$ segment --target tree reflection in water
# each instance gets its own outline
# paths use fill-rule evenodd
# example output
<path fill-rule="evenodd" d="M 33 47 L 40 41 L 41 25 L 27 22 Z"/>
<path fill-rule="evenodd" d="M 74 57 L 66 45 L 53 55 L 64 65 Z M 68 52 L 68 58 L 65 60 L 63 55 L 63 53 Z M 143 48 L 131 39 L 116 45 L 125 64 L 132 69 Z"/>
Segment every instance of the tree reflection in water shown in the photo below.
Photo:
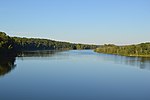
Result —
<path fill-rule="evenodd" d="M 150 57 L 135 57 L 121 56 L 117 55 L 105 54 L 101 54 L 105 57 L 103 59 L 106 61 L 111 61 L 118 64 L 122 64 L 132 66 L 137 67 L 141 69 L 143 69 L 150 70 Z"/>
<path fill-rule="evenodd" d="M 27 52 L 23 51 L 25 52 L 20 52 L 16 53 L 12 52 L 8 52 L 7 54 L 0 54 L 0 76 L 3 76 L 8 73 L 12 71 L 16 66 L 15 61 L 17 56 L 20 58 L 28 57 L 32 57 L 30 58 L 35 57 L 48 57 L 52 56 L 57 52 L 55 51 L 25 51 Z"/>
<path fill-rule="evenodd" d="M 0 56 L 0 76 L 2 76 L 10 72 L 12 71 L 10 70 L 12 70 L 16 67 L 15 63 L 15 59 L 16 55 L 17 54 L 11 53 L 9 54 L 8 54 L 4 56 Z"/>
<path fill-rule="evenodd" d="M 39 59 L 37 58 L 41 59 L 40 57 L 45 60 L 47 58 L 53 57 L 55 56 L 59 56 L 59 60 L 61 59 L 65 59 L 64 56 L 67 57 L 68 56 L 72 54 L 74 54 L 75 57 L 75 55 L 78 56 L 84 55 L 84 56 L 88 55 L 89 56 L 90 54 L 91 58 L 93 56 L 98 57 L 99 60 L 100 58 L 104 60 L 105 61 L 109 61 L 120 64 L 131 66 L 137 67 L 141 69 L 145 69 L 150 70 L 150 57 L 133 57 L 123 56 L 108 54 L 98 54 L 90 50 L 86 51 L 88 50 L 84 51 L 86 50 L 71 50 L 71 52 L 67 51 L 67 52 L 62 53 L 62 51 L 57 51 L 54 50 L 50 51 L 33 51 L 21 52 L 19 55 L 20 60 L 22 57 L 22 61 L 24 59 Z M 63 56 L 61 56 L 62 54 Z"/>
<path fill-rule="evenodd" d="M 150 70 L 150 58 L 148 57 L 126 57 L 127 60 L 126 60 L 125 64 L 139 67 L 141 69 L 146 69 Z"/>
<path fill-rule="evenodd" d="M 61 51 L 49 50 L 40 50 L 38 51 L 26 51 L 20 52 L 18 53 L 18 57 L 49 57 L 54 55 L 56 53 Z"/>
<path fill-rule="evenodd" d="M 80 55 L 80 56 L 82 55 L 86 56 L 84 55 L 89 55 L 89 53 L 92 58 L 91 54 L 94 55 L 94 56 L 99 58 L 99 57 L 105 61 L 110 61 L 115 63 L 127 65 L 137 67 L 141 69 L 145 69 L 150 70 L 150 58 L 142 57 L 129 57 L 116 55 L 104 54 L 91 53 L 91 51 L 86 51 L 90 53 L 82 52 L 80 51 L 79 55 L 77 52 L 77 56 Z M 55 58 L 55 55 L 58 60 L 57 56 L 59 56 L 59 59 L 65 59 L 64 56 L 65 54 L 65 57 L 70 55 L 70 52 L 63 53 L 60 52 L 62 51 L 26 51 L 28 52 L 23 52 L 19 53 L 17 59 L 40 59 L 41 61 L 41 56 L 45 61 L 45 58 L 48 58 L 48 60 L 51 58 Z M 2 76 L 8 73 L 13 69 L 16 67 L 15 61 L 16 59 L 16 54 L 11 53 L 6 56 L 6 55 L 2 57 L 1 55 L 0 58 L 0 76 Z M 60 58 L 60 55 L 64 55 L 62 56 Z M 72 54 L 73 52 L 73 51 L 71 52 Z"/>
<path fill-rule="evenodd" d="M 65 59 L 60 57 L 62 56 L 59 56 L 62 54 L 60 53 L 67 50 L 38 50 L 40 51 L 36 50 L 38 51 L 25 51 L 18 53 L 17 60 L 20 60 L 18 59 L 23 60 L 34 60 L 32 59 L 37 60 L 44 60 L 48 59 L 46 60 L 54 59 L 58 59 L 59 58 L 60 59 Z"/>

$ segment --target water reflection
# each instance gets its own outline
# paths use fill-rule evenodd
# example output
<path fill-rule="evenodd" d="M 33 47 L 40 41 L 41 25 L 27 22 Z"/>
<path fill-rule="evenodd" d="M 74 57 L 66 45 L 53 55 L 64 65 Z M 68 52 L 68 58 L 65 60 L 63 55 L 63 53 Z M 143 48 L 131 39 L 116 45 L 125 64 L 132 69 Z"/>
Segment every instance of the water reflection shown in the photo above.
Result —
<path fill-rule="evenodd" d="M 0 57 L 0 76 L 2 76 L 10 72 L 12 71 L 10 70 L 12 70 L 16 67 L 15 60 L 15 55 L 13 54 L 8 54 L 8 55 L 4 57 Z"/>
<path fill-rule="evenodd" d="M 56 59 L 54 58 L 59 57 L 60 59 L 61 53 L 63 51 L 59 50 L 40 50 L 38 51 L 25 51 L 18 53 L 18 55 L 17 59 L 26 60 L 31 60 L 34 59 L 32 60 L 38 59 L 36 60 L 40 59 L 38 60 L 43 60 Z M 63 59 L 62 57 L 61 59 Z"/>
<path fill-rule="evenodd" d="M 46 60 L 55 59 L 55 60 L 68 59 L 70 57 L 71 59 L 76 57 L 80 59 L 82 58 L 80 57 L 85 57 L 90 59 L 94 59 L 95 57 L 95 59 L 104 61 L 113 62 L 117 64 L 119 64 L 131 66 L 138 67 L 141 69 L 146 69 L 150 70 L 150 58 L 146 57 L 129 57 L 116 55 L 106 54 L 102 54 L 96 53 L 92 50 L 78 50 L 62 51 L 58 51 L 52 50 L 54 51 L 28 51 L 19 53 L 18 58 L 19 59 L 23 59 L 21 60 L 27 59 L 25 60 L 29 59 L 27 60 L 35 59 L 33 60 L 37 59 L 44 60 L 48 59 Z"/>
<path fill-rule="evenodd" d="M 60 51 L 48 50 L 46 50 L 42 51 L 38 50 L 40 51 L 25 51 L 18 53 L 18 57 L 48 57 L 52 56 L 56 53 Z"/>
<path fill-rule="evenodd" d="M 120 63 L 121 62 L 123 64 L 134 66 L 139 67 L 141 69 L 146 69 L 150 70 L 150 58 L 142 57 L 121 57 Z M 127 60 L 124 60 L 125 59 Z"/>
<path fill-rule="evenodd" d="M 150 58 L 148 57 L 129 57 L 116 55 L 106 54 L 101 54 L 99 55 L 103 55 L 103 60 L 107 61 L 111 61 L 118 64 L 122 64 L 131 66 L 138 67 L 141 69 L 146 69 L 150 70 Z"/>
<path fill-rule="evenodd" d="M 23 59 L 29 60 L 33 59 L 46 60 L 50 60 L 55 59 L 53 60 L 69 59 L 69 56 L 71 59 L 76 57 L 77 58 L 81 59 L 81 57 L 85 57 L 91 59 L 95 59 L 103 61 L 113 62 L 117 64 L 119 64 L 131 66 L 137 67 L 141 69 L 145 69 L 150 70 L 150 58 L 146 57 L 130 57 L 115 55 L 106 54 L 102 54 L 96 53 L 91 50 L 77 50 L 63 51 L 56 51 L 52 50 L 54 51 L 26 51 L 18 53 L 18 59 L 25 60 Z M 15 60 L 15 56 L 13 55 L 7 57 L 3 57 L 5 58 L 0 57 L 0 76 L 3 75 L 4 75 L 9 72 L 13 69 L 14 69 L 16 65 L 14 64 Z"/>

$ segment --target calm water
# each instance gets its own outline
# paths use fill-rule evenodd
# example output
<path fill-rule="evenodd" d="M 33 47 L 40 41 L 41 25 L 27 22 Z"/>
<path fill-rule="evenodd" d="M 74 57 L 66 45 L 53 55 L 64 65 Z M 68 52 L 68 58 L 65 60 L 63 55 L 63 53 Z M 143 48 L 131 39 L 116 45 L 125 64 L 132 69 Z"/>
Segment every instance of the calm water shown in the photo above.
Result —
<path fill-rule="evenodd" d="M 70 51 L 65 51 L 57 52 L 53 51 L 33 52 L 25 52 L 19 55 L 21 56 L 19 57 L 2 60 L 0 62 L 0 100 L 150 100 L 150 58 L 127 57 L 119 56 L 115 55 L 101 54 L 96 53 L 90 50 L 78 50 L 74 51 L 72 50 Z"/>

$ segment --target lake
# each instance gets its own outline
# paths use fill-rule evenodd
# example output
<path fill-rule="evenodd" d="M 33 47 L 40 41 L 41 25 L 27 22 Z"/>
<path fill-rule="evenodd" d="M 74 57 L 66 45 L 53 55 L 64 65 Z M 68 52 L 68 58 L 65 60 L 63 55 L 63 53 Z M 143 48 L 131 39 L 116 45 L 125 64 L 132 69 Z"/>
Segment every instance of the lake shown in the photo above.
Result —
<path fill-rule="evenodd" d="M 150 58 L 128 57 L 115 55 L 105 54 L 96 53 L 91 50 L 71 50 L 67 51 L 38 51 L 22 52 L 18 57 L 6 60 L 0 60 L 0 100 L 150 100 Z"/>

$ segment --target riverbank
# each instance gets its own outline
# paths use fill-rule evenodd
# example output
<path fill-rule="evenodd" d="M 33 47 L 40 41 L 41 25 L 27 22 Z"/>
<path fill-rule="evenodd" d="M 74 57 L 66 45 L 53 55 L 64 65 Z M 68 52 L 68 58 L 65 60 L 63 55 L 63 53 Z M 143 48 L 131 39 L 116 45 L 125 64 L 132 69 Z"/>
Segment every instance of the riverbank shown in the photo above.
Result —
<path fill-rule="evenodd" d="M 143 43 L 135 45 L 131 45 L 119 46 L 110 44 L 101 46 L 101 47 L 95 49 L 94 51 L 98 53 L 112 54 L 124 56 L 128 56 L 133 57 L 131 56 L 136 57 L 150 57 L 150 43 Z"/>

